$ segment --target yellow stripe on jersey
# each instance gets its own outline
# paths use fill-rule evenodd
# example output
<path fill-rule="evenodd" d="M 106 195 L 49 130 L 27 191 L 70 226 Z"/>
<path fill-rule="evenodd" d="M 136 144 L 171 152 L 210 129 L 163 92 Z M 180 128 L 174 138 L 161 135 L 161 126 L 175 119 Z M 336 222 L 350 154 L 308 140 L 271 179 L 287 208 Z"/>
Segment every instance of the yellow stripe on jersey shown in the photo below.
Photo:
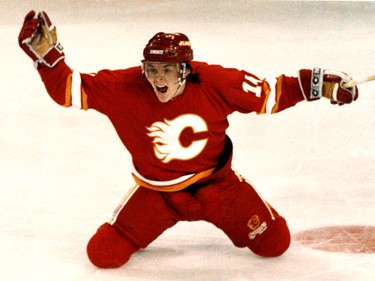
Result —
<path fill-rule="evenodd" d="M 282 94 L 282 89 L 283 83 L 282 85 L 283 79 L 283 75 L 282 75 L 278 77 L 277 76 L 276 91 L 276 102 L 273 108 L 272 109 L 272 113 L 276 113 L 278 112 L 279 104 Z"/>
<path fill-rule="evenodd" d="M 89 106 L 88 108 L 88 96 L 85 92 L 83 88 L 81 88 L 81 95 L 82 109 L 84 110 L 88 110 Z"/>
<path fill-rule="evenodd" d="M 265 81 L 263 81 L 262 93 L 266 94 L 265 95 L 265 99 L 263 105 L 261 109 L 257 114 L 264 114 L 266 113 L 267 105 L 271 90 L 270 89 L 269 84 Z"/>
<path fill-rule="evenodd" d="M 72 104 L 71 100 L 72 96 L 72 74 L 71 72 L 67 78 L 66 84 L 65 97 L 65 102 L 63 106 L 66 107 L 70 107 Z"/>
<path fill-rule="evenodd" d="M 136 175 L 133 172 L 132 175 L 136 183 L 141 186 L 152 190 L 164 192 L 174 192 L 182 190 L 191 185 L 199 181 L 200 180 L 209 176 L 214 172 L 215 168 L 210 168 L 210 169 L 194 174 L 193 176 L 181 182 L 175 184 L 162 186 L 152 184 L 141 179 Z"/>
<path fill-rule="evenodd" d="M 72 106 L 72 105 L 81 109 L 88 110 L 88 95 L 87 95 L 82 87 L 80 73 L 76 71 L 73 71 L 75 72 L 69 74 L 67 78 L 66 84 L 65 97 L 65 102 L 64 107 L 68 107 Z"/>

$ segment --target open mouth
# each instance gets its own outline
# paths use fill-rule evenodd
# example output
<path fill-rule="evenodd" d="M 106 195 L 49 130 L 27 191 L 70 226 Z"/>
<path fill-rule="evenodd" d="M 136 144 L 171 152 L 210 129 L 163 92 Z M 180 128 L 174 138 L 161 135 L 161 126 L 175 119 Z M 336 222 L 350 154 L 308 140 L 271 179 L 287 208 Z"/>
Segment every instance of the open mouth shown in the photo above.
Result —
<path fill-rule="evenodd" d="M 159 87 L 156 87 L 157 91 L 162 94 L 166 93 L 168 89 L 168 86 L 161 87 L 157 86 Z"/>

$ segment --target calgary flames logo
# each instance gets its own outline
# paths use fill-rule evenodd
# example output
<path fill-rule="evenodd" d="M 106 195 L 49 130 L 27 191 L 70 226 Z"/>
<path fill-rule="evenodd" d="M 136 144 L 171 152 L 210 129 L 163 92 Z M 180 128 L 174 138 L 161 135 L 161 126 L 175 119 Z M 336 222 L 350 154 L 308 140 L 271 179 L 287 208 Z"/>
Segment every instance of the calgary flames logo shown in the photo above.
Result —
<path fill-rule="evenodd" d="M 260 235 L 266 231 L 268 227 L 266 221 L 260 222 L 260 219 L 258 215 L 253 215 L 251 219 L 248 221 L 247 225 L 251 230 L 251 231 L 248 235 L 249 239 L 251 240 L 255 239 L 257 235 Z"/>
<path fill-rule="evenodd" d="M 192 140 L 187 146 L 182 144 L 180 138 L 183 131 L 188 128 L 191 128 L 194 134 L 205 132 L 207 131 L 207 123 L 199 116 L 191 114 L 179 116 L 172 120 L 164 119 L 164 122 L 156 122 L 146 129 L 149 131 L 148 136 L 153 137 L 154 152 L 157 158 L 161 160 L 164 163 L 168 163 L 173 160 L 186 160 L 191 159 L 199 155 L 206 145 L 207 143 L 207 139 Z"/>
<path fill-rule="evenodd" d="M 258 228 L 260 224 L 260 220 L 258 215 L 255 215 L 248 221 L 247 226 L 252 230 L 254 230 Z"/>

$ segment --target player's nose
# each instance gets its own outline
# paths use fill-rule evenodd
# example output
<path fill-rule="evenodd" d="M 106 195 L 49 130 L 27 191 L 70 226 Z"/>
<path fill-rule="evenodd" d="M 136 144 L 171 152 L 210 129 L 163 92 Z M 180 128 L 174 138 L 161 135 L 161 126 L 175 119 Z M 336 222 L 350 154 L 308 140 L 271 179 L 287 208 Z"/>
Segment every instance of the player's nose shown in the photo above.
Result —
<path fill-rule="evenodd" d="M 154 81 L 156 82 L 160 82 L 164 81 L 164 76 L 161 74 L 157 74 L 156 76 L 155 74 Z"/>

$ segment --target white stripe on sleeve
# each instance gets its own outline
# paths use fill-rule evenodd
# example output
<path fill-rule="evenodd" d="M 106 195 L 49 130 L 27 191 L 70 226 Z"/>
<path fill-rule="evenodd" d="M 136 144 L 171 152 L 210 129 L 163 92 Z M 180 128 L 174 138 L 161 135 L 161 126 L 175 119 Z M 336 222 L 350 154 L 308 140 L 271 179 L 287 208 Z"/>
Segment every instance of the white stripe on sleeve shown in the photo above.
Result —
<path fill-rule="evenodd" d="M 270 93 L 267 101 L 266 108 L 266 114 L 271 114 L 273 108 L 276 103 L 276 87 L 277 79 L 275 78 L 271 79 L 267 79 L 270 86 Z"/>
<path fill-rule="evenodd" d="M 82 108 L 81 91 L 81 77 L 79 72 L 77 71 L 73 71 L 72 80 L 72 105 L 80 109 Z"/>

